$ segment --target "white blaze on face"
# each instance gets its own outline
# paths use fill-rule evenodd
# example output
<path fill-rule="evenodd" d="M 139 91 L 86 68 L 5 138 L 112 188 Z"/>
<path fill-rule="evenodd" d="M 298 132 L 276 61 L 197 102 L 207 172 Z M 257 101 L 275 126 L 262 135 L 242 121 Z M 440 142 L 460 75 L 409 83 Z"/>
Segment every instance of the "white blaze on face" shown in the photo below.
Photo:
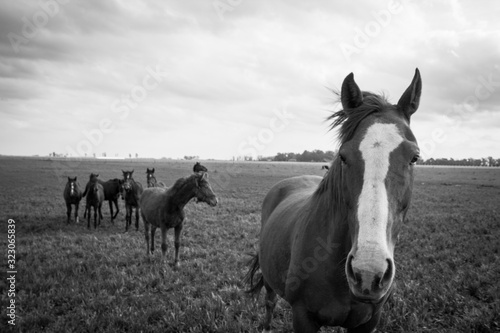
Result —
<path fill-rule="evenodd" d="M 395 124 L 376 123 L 369 127 L 360 145 L 360 149 L 364 163 L 363 187 L 359 198 L 357 216 L 359 222 L 358 241 L 358 249 L 369 255 L 381 251 L 389 255 L 389 250 L 387 246 L 388 197 L 385 185 L 385 180 L 389 169 L 390 159 L 390 154 L 404 141 Z M 370 261 L 370 258 L 362 258 L 365 260 Z M 368 251 L 363 251 L 363 248 Z"/>

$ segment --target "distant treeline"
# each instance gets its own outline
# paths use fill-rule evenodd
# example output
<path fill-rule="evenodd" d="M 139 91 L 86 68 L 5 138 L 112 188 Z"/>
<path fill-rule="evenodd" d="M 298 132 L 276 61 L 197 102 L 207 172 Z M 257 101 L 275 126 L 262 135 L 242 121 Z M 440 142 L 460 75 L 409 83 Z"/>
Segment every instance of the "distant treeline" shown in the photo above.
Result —
<path fill-rule="evenodd" d="M 491 157 L 481 158 L 477 159 L 471 158 L 464 159 L 442 158 L 430 158 L 425 160 L 421 159 L 416 164 L 427 165 L 438 165 L 461 166 L 479 166 L 496 167 L 500 167 L 500 159 L 495 159 Z"/>
<path fill-rule="evenodd" d="M 321 150 L 316 150 L 310 151 L 306 150 L 302 153 L 295 153 L 291 152 L 285 153 L 278 153 L 277 155 L 270 157 L 260 157 L 259 160 L 276 161 L 289 161 L 310 162 L 325 162 L 332 161 L 334 158 L 336 153 L 333 151 L 327 151 L 325 152 Z"/>
<path fill-rule="evenodd" d="M 259 157 L 259 160 L 264 161 L 289 161 L 312 162 L 327 162 L 331 161 L 335 158 L 336 152 L 330 151 L 315 150 L 311 151 L 306 150 L 302 153 L 295 153 L 291 152 L 285 153 L 279 153 L 274 156 L 268 157 Z M 424 165 L 438 165 L 461 166 L 483 166 L 500 167 L 500 158 L 496 159 L 492 157 L 488 157 L 484 158 L 470 158 L 464 159 L 442 158 L 419 159 L 417 164 Z"/>

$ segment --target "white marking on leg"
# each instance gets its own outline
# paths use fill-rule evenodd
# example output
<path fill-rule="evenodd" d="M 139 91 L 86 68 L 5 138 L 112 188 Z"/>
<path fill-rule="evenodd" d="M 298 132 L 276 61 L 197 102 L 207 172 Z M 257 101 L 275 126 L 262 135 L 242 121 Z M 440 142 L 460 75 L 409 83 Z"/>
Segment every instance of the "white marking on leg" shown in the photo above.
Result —
<path fill-rule="evenodd" d="M 388 202 L 387 191 L 385 185 L 385 181 L 389 168 L 389 162 L 390 154 L 404 141 L 395 124 L 374 123 L 367 131 L 359 147 L 364 161 L 363 187 L 359 197 L 357 215 L 359 223 L 358 242 L 358 251 L 361 250 L 364 254 L 376 256 L 376 252 L 381 250 L 389 255 L 390 252 L 387 246 L 387 234 L 386 234 L 388 215 Z M 370 258 L 363 258 L 363 261 L 370 261 Z"/>

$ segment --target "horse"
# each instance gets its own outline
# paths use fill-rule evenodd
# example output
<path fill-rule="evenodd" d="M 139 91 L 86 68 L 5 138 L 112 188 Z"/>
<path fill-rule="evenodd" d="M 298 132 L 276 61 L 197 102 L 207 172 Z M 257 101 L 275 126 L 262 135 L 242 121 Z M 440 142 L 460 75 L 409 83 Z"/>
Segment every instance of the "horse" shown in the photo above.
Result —
<path fill-rule="evenodd" d="M 89 177 L 89 181 L 86 186 L 83 196 L 85 196 L 87 191 L 90 184 L 95 180 L 103 186 L 104 192 L 104 200 L 108 201 L 109 205 L 111 218 L 111 222 L 114 223 L 114 220 L 118 214 L 119 210 L 118 199 L 121 193 L 123 182 L 122 180 L 117 178 L 111 179 L 107 181 L 103 181 L 97 177 L 100 175 L 91 173 Z M 116 212 L 113 215 L 113 203 L 116 208 Z M 86 209 L 84 213 L 84 218 L 86 217 L 87 211 Z"/>
<path fill-rule="evenodd" d="M 70 219 L 72 207 L 73 204 L 75 207 L 75 222 L 78 223 L 79 219 L 78 214 L 79 204 L 82 198 L 82 193 L 77 182 L 77 177 L 72 178 L 68 176 L 68 181 L 66 184 L 63 194 L 67 209 L 67 224 L 70 224 Z"/>
<path fill-rule="evenodd" d="M 126 213 L 126 226 L 125 230 L 128 231 L 132 218 L 133 210 L 135 207 L 136 222 L 135 224 L 137 232 L 139 229 L 139 201 L 142 194 L 143 190 L 142 184 L 134 180 L 132 177 L 134 170 L 130 171 L 122 171 L 123 175 L 123 185 L 122 187 L 124 192 L 123 197 L 125 201 Z"/>
<path fill-rule="evenodd" d="M 87 220 L 88 224 L 87 225 L 88 229 L 90 229 L 91 207 L 95 208 L 94 209 L 94 228 L 96 229 L 100 222 L 103 218 L 102 213 L 102 204 L 104 200 L 104 189 L 102 185 L 97 181 L 97 177 L 95 177 L 92 182 L 88 183 L 88 187 L 86 190 L 86 211 L 88 210 Z"/>
<path fill-rule="evenodd" d="M 263 201 L 258 251 L 249 262 L 249 269 L 245 279 L 249 286 L 248 292 L 256 295 L 264 287 L 266 291 L 266 315 L 263 322 L 264 331 L 269 332 L 277 294 L 292 306 L 294 332 L 316 332 L 323 326 L 342 326 L 350 332 L 373 332 L 380 319 L 383 306 L 392 292 L 396 269 L 394 261 L 394 248 L 410 203 L 413 183 L 413 166 L 420 156 L 417 141 L 410 128 L 410 117 L 418 109 L 422 87 L 420 73 L 417 68 L 412 81 L 395 106 L 384 97 L 360 90 L 351 73 L 344 79 L 340 94 L 341 109 L 327 118 L 332 121 L 331 129 L 337 129 L 340 148 L 327 176 L 299 176 L 283 180 L 272 187 Z"/>
<path fill-rule="evenodd" d="M 151 169 L 151 171 L 148 167 L 146 172 L 147 182 L 147 186 L 148 188 L 153 187 L 166 187 L 166 185 L 162 182 L 157 182 L 155 175 L 154 177 L 155 168 Z"/>
<path fill-rule="evenodd" d="M 193 167 L 193 171 L 194 173 L 199 172 L 208 172 L 208 169 L 204 166 L 202 165 L 198 162 L 197 161 Z"/>
<path fill-rule="evenodd" d="M 184 207 L 192 198 L 196 198 L 198 202 L 204 202 L 212 206 L 216 206 L 218 201 L 208 181 L 208 174 L 201 172 L 192 174 L 191 176 L 178 179 L 174 185 L 169 189 L 154 187 L 145 189 L 140 200 L 140 205 L 141 215 L 144 222 L 147 254 L 154 252 L 154 237 L 156 228 L 160 227 L 161 231 L 161 248 L 164 257 L 167 249 L 166 238 L 167 229 L 174 228 L 175 234 L 175 253 L 174 266 L 176 269 L 179 265 L 179 258 L 180 236 L 183 227 L 183 223 L 185 216 Z M 150 243 L 149 230 L 151 224 L 151 248 Z"/>

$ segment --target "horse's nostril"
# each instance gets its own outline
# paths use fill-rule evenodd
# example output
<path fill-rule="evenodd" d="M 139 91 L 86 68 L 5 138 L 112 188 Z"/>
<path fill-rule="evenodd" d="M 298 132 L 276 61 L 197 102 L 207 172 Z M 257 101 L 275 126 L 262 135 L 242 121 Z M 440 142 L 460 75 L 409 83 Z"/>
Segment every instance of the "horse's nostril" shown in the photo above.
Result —
<path fill-rule="evenodd" d="M 386 270 L 383 276 L 378 285 L 382 288 L 386 285 L 392 281 L 392 279 L 394 271 L 394 264 L 392 260 L 388 259 L 386 260 L 388 265 Z"/>
<path fill-rule="evenodd" d="M 352 267 L 352 260 L 355 258 L 351 255 L 349 255 L 347 259 L 346 266 L 346 272 L 348 277 L 356 283 L 358 283 L 359 280 L 360 282 L 360 277 L 358 273 L 357 275 L 359 276 L 356 276 Z"/>

